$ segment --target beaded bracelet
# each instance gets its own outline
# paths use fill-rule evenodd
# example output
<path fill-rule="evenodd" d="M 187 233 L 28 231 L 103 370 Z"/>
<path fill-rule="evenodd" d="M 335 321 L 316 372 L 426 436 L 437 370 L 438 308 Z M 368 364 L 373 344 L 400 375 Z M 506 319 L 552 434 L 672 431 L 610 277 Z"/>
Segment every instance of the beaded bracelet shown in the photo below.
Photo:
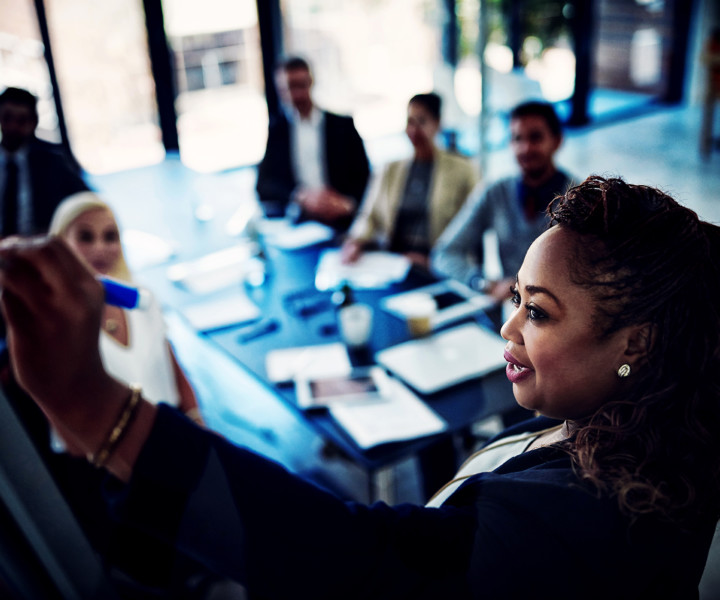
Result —
<path fill-rule="evenodd" d="M 97 468 L 104 467 L 113 451 L 115 450 L 127 428 L 140 401 L 142 388 L 136 385 L 131 385 L 131 393 L 115 425 L 97 453 L 93 454 L 88 454 L 87 458 L 92 465 Z"/>

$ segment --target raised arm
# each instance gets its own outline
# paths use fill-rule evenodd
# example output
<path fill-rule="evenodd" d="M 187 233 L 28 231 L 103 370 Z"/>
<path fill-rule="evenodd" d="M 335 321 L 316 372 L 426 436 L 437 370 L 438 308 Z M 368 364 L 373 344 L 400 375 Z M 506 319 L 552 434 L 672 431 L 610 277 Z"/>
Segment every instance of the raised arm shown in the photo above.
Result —
<path fill-rule="evenodd" d="M 98 341 L 103 298 L 103 288 L 60 238 L 26 240 L 11 238 L 0 243 L 0 285 L 2 289 L 1 305 L 7 325 L 7 335 L 11 364 L 18 382 L 37 402 L 64 439 L 72 452 L 98 458 L 98 453 L 106 447 L 114 429 L 127 410 L 133 394 L 129 388 L 106 373 L 99 354 Z M 128 479 L 141 448 L 152 426 L 155 410 L 150 404 L 140 401 L 133 411 L 132 419 L 107 458 L 107 468 L 122 480 Z"/>
<path fill-rule="evenodd" d="M 450 278 L 472 285 L 473 279 L 483 276 L 483 235 L 487 226 L 487 220 L 485 216 L 487 195 L 480 182 L 475 188 L 468 198 L 463 207 L 453 219 L 437 241 L 431 252 L 431 269 L 439 276 Z"/>

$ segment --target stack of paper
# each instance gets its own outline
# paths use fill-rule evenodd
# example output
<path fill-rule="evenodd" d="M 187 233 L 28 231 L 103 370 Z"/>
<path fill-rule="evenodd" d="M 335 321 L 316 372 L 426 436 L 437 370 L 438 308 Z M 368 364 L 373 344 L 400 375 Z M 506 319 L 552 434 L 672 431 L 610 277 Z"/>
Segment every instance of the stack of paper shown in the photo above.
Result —
<path fill-rule="evenodd" d="M 346 348 L 343 343 L 337 343 L 278 349 L 268 352 L 266 356 L 266 371 L 268 380 L 275 383 L 292 382 L 300 374 L 309 379 L 350 374 L 352 368 Z"/>
<path fill-rule="evenodd" d="M 201 332 L 205 332 L 238 324 L 259 318 L 261 314 L 260 310 L 241 289 L 230 297 L 198 302 L 184 308 L 182 312 L 194 328 Z"/>
<path fill-rule="evenodd" d="M 135 229 L 126 229 L 122 235 L 122 241 L 128 263 L 133 271 L 137 271 L 164 263 L 170 260 L 177 252 L 179 245 L 177 241 L 173 240 L 167 240 L 144 231 Z"/>
<path fill-rule="evenodd" d="M 384 288 L 396 282 L 402 281 L 406 278 L 411 265 L 409 259 L 402 255 L 380 251 L 364 252 L 357 261 L 351 264 L 342 264 L 339 249 L 330 249 L 323 252 L 318 263 L 315 282 L 317 289 L 321 291 L 337 288 L 346 280 L 353 288 L 362 288 L 371 289 Z"/>
<path fill-rule="evenodd" d="M 384 443 L 414 439 L 443 432 L 448 425 L 431 409 L 400 382 L 395 379 L 389 378 L 381 396 L 368 399 L 348 400 L 331 404 L 329 409 L 332 415 L 362 449 L 366 449 Z"/>
<path fill-rule="evenodd" d="M 253 277 L 264 273 L 264 263 L 254 255 L 257 253 L 257 245 L 251 242 L 244 242 L 230 248 L 214 252 L 193 260 L 173 265 L 167 269 L 167 275 L 170 280 L 196 294 L 207 294 L 240 283 L 247 277 Z"/>
<path fill-rule="evenodd" d="M 284 219 L 264 219 L 255 224 L 257 231 L 263 236 L 265 243 L 286 250 L 300 249 L 328 241 L 333 239 L 335 232 L 332 228 L 316 222 L 310 221 L 299 224 L 294 224 Z"/>

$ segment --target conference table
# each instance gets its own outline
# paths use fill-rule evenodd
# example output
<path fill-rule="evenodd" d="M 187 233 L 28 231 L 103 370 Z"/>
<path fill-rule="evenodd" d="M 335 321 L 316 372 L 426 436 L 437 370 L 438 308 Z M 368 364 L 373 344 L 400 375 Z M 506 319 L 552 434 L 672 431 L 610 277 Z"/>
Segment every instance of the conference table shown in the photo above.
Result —
<path fill-rule="evenodd" d="M 510 385 L 501 371 L 433 394 L 418 396 L 447 423 L 447 430 L 439 435 L 388 444 L 362 450 L 327 411 L 306 412 L 298 407 L 293 386 L 270 383 L 265 370 L 265 355 L 275 349 L 338 342 L 339 336 L 330 291 L 318 291 L 314 286 L 314 272 L 319 255 L 336 244 L 335 240 L 293 250 L 262 244 L 266 277 L 260 286 L 239 280 L 225 288 L 206 293 L 186 288 L 168 276 L 172 267 L 244 244 L 243 219 L 236 219 L 255 204 L 241 194 L 255 184 L 253 170 L 207 175 L 196 174 L 184 167 L 178 157 L 169 157 L 161 165 L 93 178 L 92 185 L 114 208 L 122 226 L 124 246 L 135 281 L 151 290 L 164 308 L 169 336 L 179 360 L 194 387 L 207 425 L 234 442 L 248 447 L 343 496 L 371 501 L 378 496 L 376 482 L 401 461 L 422 455 L 424 464 L 445 463 L 445 470 L 454 471 L 453 458 L 435 449 L 483 418 L 512 411 L 515 407 Z M 242 323 L 207 332 L 192 326 L 184 314 L 187 308 L 200 302 L 231 297 L 241 290 L 260 308 L 262 320 L 273 319 L 279 326 L 271 332 L 251 339 L 240 339 L 252 325 Z M 358 362 L 372 360 L 373 353 L 410 338 L 403 320 L 376 308 L 372 338 L 365 356 L 352 356 Z M 376 306 L 383 296 L 433 282 L 432 275 L 413 268 L 405 280 L 384 289 L 356 289 L 355 300 Z"/>
<path fill-rule="evenodd" d="M 332 289 L 320 291 L 314 286 L 318 259 L 324 251 L 337 245 L 334 239 L 298 248 L 287 249 L 264 242 L 260 235 L 259 246 L 264 275 L 259 279 L 247 276 L 223 290 L 204 295 L 211 300 L 225 296 L 232 301 L 233 293 L 240 292 L 261 309 L 259 318 L 246 323 L 233 323 L 194 333 L 233 360 L 235 365 L 251 375 L 265 395 L 264 408 L 279 399 L 295 418 L 315 431 L 327 443 L 324 452 L 338 453 L 365 472 L 368 479 L 368 499 L 374 497 L 375 475 L 387 467 L 411 456 L 421 456 L 422 470 L 432 469 L 440 478 L 455 471 L 457 459 L 448 449 L 454 435 L 468 431 L 472 424 L 486 417 L 512 410 L 515 406 L 503 373 L 496 373 L 452 386 L 432 394 L 416 393 L 448 426 L 442 433 L 409 440 L 387 443 L 366 449 L 361 448 L 335 420 L 328 410 L 305 411 L 298 406 L 295 389 L 292 383 L 277 384 L 270 381 L 266 370 L 266 355 L 273 350 L 327 344 L 340 341 Z M 380 307 L 382 297 L 434 283 L 438 280 L 422 268 L 412 267 L 404 280 L 379 288 L 353 289 L 354 300 L 374 307 L 372 335 L 366 348 L 359 351 L 350 349 L 349 356 L 354 366 L 371 365 L 376 352 L 408 340 L 411 336 L 405 321 Z M 140 279 L 148 281 L 168 312 L 177 311 L 175 326 L 189 327 L 183 318 L 183 310 L 197 303 L 197 294 L 180 283 L 168 281 L 166 267 L 147 270 Z M 464 319 L 489 326 L 490 322 L 481 311 Z M 503 390 L 496 394 L 487 394 L 489 379 Z M 241 239 L 234 243 L 239 246 L 248 242 Z M 265 429 L 274 428 L 271 422 Z"/>

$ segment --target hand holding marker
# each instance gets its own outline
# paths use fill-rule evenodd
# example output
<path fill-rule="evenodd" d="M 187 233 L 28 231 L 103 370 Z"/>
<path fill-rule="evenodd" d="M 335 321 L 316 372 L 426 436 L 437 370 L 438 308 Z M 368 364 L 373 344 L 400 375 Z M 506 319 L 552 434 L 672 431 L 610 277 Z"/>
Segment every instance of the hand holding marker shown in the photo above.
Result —
<path fill-rule="evenodd" d="M 111 305 L 127 309 L 133 309 L 138 308 L 142 310 L 147 309 L 150 303 L 150 295 L 148 291 L 141 288 L 138 288 L 105 276 L 98 276 L 97 278 L 103 285 L 105 292 L 105 302 Z"/>
<path fill-rule="evenodd" d="M 102 284 L 105 290 L 105 303 L 127 309 L 133 309 L 137 308 L 143 310 L 148 308 L 150 301 L 150 296 L 148 291 L 141 288 L 134 287 L 105 276 L 98 276 L 97 278 Z M 279 322 L 275 319 L 266 319 L 254 324 L 247 330 L 242 332 L 238 339 L 242 343 L 244 343 L 273 332 L 279 328 Z"/>

